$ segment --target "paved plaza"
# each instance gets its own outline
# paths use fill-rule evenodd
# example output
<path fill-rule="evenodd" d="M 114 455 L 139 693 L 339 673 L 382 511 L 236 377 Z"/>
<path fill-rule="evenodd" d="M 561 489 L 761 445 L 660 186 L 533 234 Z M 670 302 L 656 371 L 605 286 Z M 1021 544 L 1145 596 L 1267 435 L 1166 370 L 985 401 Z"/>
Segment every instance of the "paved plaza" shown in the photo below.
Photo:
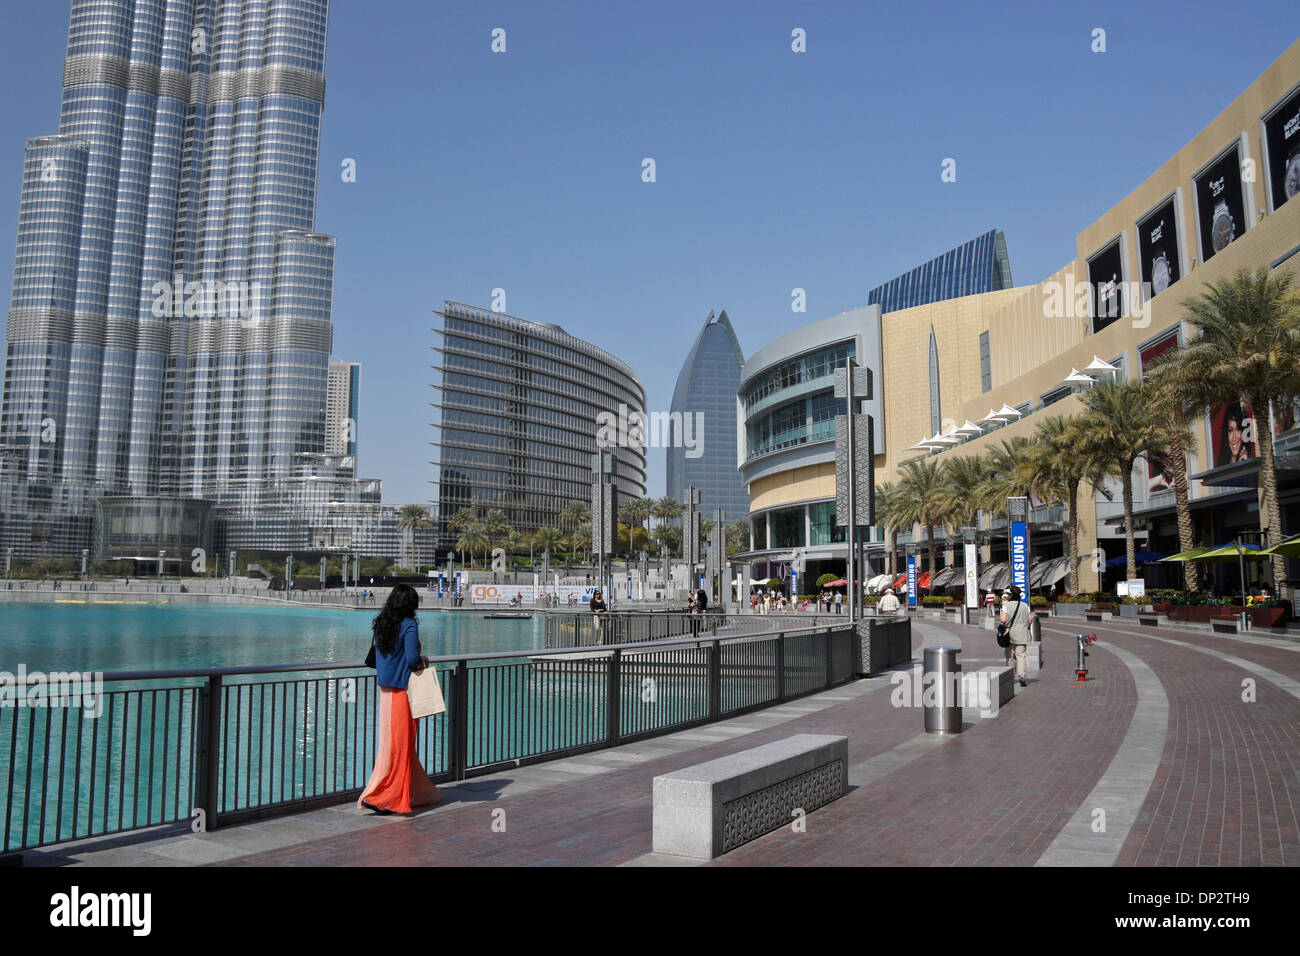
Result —
<path fill-rule="evenodd" d="M 1300 645 L 1277 637 L 1215 635 L 1190 629 L 1140 627 L 1136 621 L 1085 625 L 1100 638 L 1091 651 L 1088 683 L 1075 682 L 1075 635 L 1083 621 L 1060 617 L 1043 619 L 1044 668 L 994 718 L 982 720 L 968 709 L 962 735 L 926 735 L 920 708 L 894 707 L 889 672 L 758 712 L 652 740 L 446 785 L 442 804 L 408 818 L 375 816 L 346 805 L 268 819 L 198 835 L 130 834 L 24 854 L 27 865 L 151 866 L 155 865 L 302 866 L 372 865 L 647 866 L 701 865 L 697 861 L 652 854 L 652 777 L 798 733 L 846 735 L 850 762 L 850 794 L 807 816 L 803 833 L 786 826 L 705 865 L 724 866 L 894 865 L 1293 866 L 1300 864 L 1300 773 Z M 1003 660 L 990 631 L 919 620 L 912 628 L 917 662 L 923 645 L 962 646 L 961 662 L 966 672 Z"/>

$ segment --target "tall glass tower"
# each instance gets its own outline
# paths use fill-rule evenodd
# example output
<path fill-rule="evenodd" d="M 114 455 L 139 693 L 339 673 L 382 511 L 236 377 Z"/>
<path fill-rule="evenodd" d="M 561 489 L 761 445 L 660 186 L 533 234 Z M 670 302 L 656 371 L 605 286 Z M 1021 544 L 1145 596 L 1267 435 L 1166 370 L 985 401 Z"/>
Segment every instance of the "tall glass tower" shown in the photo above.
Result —
<path fill-rule="evenodd" d="M 24 166 L 0 418 L 0 537 L 19 554 L 65 553 L 87 544 L 94 502 L 105 496 L 208 500 L 218 507 L 252 507 L 298 471 L 304 454 L 324 454 L 334 240 L 313 231 L 319 131 L 323 102 L 328 0 L 73 0 L 58 134 L 28 140 Z"/>
<path fill-rule="evenodd" d="M 672 434 L 667 453 L 667 494 L 684 502 L 691 484 L 701 490 L 701 512 L 709 518 L 719 506 L 725 510 L 728 522 L 743 518 L 749 512 L 749 497 L 739 471 L 737 393 L 745 358 L 725 309 L 716 319 L 711 312 L 688 354 L 677 379 L 670 411 Z"/>

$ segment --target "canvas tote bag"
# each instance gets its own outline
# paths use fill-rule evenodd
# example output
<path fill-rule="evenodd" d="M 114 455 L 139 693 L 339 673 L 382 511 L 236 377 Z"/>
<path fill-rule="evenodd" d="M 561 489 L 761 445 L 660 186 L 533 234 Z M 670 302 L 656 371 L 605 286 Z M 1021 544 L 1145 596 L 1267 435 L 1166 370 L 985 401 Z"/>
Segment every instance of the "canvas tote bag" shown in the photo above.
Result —
<path fill-rule="evenodd" d="M 442 713 L 447 710 L 435 668 L 431 666 L 417 672 L 412 672 L 408 681 L 407 693 L 412 717 L 418 719 Z"/>

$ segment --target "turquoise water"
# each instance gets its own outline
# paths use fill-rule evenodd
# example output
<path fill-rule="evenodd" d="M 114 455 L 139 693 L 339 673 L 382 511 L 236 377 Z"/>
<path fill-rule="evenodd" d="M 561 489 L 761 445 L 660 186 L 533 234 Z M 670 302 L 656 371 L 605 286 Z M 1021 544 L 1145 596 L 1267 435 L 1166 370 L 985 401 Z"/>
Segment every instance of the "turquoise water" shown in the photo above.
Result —
<path fill-rule="evenodd" d="M 199 797 L 195 791 L 201 738 L 201 678 L 106 682 L 98 714 L 88 706 L 0 707 L 0 851 L 191 818 Z M 0 671 L 55 672 L 112 672 L 361 661 L 367 651 L 374 612 L 299 608 L 9 603 L 0 609 Z M 222 692 L 218 804 L 223 812 L 362 787 L 374 761 L 376 698 L 373 671 L 342 668 L 337 670 L 228 677 Z M 422 650 L 431 657 L 541 648 L 544 642 L 544 619 L 489 620 L 473 615 L 426 612 L 419 617 Z M 419 751 L 425 768 L 436 775 L 448 771 L 447 715 L 421 721 Z M 470 751 L 476 753 L 501 736 L 501 717 L 489 706 L 490 719 L 471 717 Z M 513 667 L 487 666 L 512 680 L 473 680 L 478 696 L 496 697 L 532 670 L 522 662 Z M 444 693 L 451 697 L 449 665 L 441 665 Z M 552 746 L 561 736 L 549 731 L 540 746 Z"/>
<path fill-rule="evenodd" d="M 97 605 L 5 603 L 0 614 L 0 670 L 14 672 L 21 661 L 29 671 L 112 671 L 360 661 L 369 649 L 371 623 L 376 612 L 299 608 L 263 608 L 160 605 Z M 543 618 L 539 614 L 528 620 L 488 620 L 472 615 L 426 612 L 418 616 L 424 653 L 431 657 L 541 648 L 543 641 Z"/>

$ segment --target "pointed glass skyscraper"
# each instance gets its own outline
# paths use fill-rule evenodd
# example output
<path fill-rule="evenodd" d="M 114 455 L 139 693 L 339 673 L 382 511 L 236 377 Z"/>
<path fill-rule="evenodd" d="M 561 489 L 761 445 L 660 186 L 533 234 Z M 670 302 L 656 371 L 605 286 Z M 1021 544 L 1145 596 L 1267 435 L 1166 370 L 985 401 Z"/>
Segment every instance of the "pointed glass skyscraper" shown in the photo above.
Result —
<path fill-rule="evenodd" d="M 711 312 L 689 353 L 678 376 L 670 410 L 673 433 L 667 452 L 667 494 L 685 503 L 687 490 L 693 485 L 701 491 L 701 512 L 710 519 L 715 509 L 724 508 L 728 522 L 742 518 L 749 512 L 749 499 L 738 469 L 738 413 L 737 396 L 744 356 L 725 309 L 716 319 Z"/>
<path fill-rule="evenodd" d="M 0 419 L 3 543 L 21 554 L 66 553 L 89 544 L 95 502 L 108 496 L 136 501 L 141 514 L 157 508 L 149 500 L 199 500 L 239 512 L 283 496 L 279 484 L 302 474 L 304 457 L 324 455 L 334 239 L 314 232 L 318 142 L 323 100 L 328 0 L 73 0 L 58 134 L 28 140 L 24 167 Z"/>

